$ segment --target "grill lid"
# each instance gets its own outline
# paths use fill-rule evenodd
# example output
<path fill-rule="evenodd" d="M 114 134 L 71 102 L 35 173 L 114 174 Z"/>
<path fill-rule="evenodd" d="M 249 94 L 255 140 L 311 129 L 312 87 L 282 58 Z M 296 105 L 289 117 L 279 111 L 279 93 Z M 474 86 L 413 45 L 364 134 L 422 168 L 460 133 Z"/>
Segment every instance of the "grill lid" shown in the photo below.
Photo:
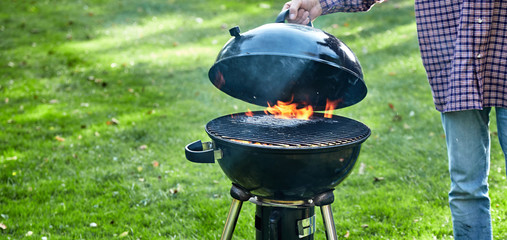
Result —
<path fill-rule="evenodd" d="M 250 103 L 262 106 L 268 106 L 268 101 L 272 105 L 278 101 L 289 102 L 292 98 L 295 103 L 303 103 L 313 106 L 316 111 L 325 110 L 327 99 L 338 102 L 337 109 L 353 105 L 365 98 L 367 91 L 359 61 L 351 49 L 336 37 L 317 28 L 295 24 L 283 23 L 270 23 L 239 34 L 239 30 L 233 31 L 234 37 L 229 40 L 218 55 L 216 61 L 208 73 L 209 79 L 217 88 L 231 96 Z"/>
<path fill-rule="evenodd" d="M 314 113 L 310 120 L 288 119 L 280 119 L 276 118 L 272 115 L 267 115 L 263 112 L 253 112 L 253 116 L 249 117 L 242 113 L 224 116 L 215 119 L 209 122 L 206 127 L 208 134 L 221 139 L 232 141 L 239 144 L 262 145 L 266 147 L 301 148 L 309 148 L 346 145 L 350 144 L 363 142 L 370 134 L 370 129 L 365 125 L 357 121 L 347 118 L 335 115 L 331 118 L 324 118 L 324 115 L 320 113 Z"/>

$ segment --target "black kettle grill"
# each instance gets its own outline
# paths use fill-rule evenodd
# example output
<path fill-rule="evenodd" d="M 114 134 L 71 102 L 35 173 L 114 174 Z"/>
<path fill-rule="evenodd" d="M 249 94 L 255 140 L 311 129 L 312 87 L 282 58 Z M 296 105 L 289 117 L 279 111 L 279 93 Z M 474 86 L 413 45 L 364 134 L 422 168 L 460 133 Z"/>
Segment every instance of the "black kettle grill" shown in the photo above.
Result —
<path fill-rule="evenodd" d="M 315 230 L 314 206 L 320 206 L 328 240 L 337 239 L 330 205 L 334 200 L 333 189 L 349 175 L 358 157 L 361 144 L 370 136 L 370 129 L 359 121 L 335 115 L 327 116 L 321 113 L 314 113 L 308 120 L 292 119 L 280 119 L 261 111 L 247 114 L 239 113 L 220 117 L 208 122 L 205 129 L 212 141 L 203 143 L 199 141 L 188 144 L 185 148 L 186 158 L 192 162 L 211 163 L 217 161 L 224 172 L 232 182 L 231 194 L 233 200 L 221 239 L 231 239 L 243 201 L 249 200 L 257 205 L 255 223 L 257 240 L 313 240 Z M 222 91 L 233 97 L 261 106 L 269 106 L 278 101 L 290 101 L 305 106 L 311 105 L 316 111 L 325 110 L 328 100 L 337 103 L 336 108 L 343 108 L 361 101 L 367 92 L 359 62 L 351 50 L 342 42 L 330 34 L 310 26 L 284 23 L 288 11 L 283 11 L 277 18 L 276 23 L 267 24 L 241 34 L 238 27 L 230 29 L 232 37 L 220 52 L 209 72 L 210 81 Z"/>

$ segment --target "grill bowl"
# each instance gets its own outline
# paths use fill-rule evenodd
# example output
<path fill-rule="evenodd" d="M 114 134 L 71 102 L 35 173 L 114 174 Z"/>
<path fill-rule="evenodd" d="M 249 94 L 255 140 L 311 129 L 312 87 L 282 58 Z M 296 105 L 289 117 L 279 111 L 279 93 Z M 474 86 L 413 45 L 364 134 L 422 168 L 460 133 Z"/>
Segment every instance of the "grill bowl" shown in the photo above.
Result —
<path fill-rule="evenodd" d="M 335 116 L 329 120 L 324 119 L 322 114 L 316 113 L 312 121 L 335 121 L 336 128 L 349 128 L 352 124 L 361 130 L 361 135 L 356 134 L 348 141 L 328 145 L 322 144 L 318 146 L 292 146 L 258 145 L 240 142 L 217 135 L 212 126 L 218 122 L 223 121 L 230 122 L 231 116 L 226 116 L 210 121 L 206 127 L 206 131 L 214 143 L 214 148 L 222 150 L 222 158 L 218 160 L 219 165 L 231 181 L 243 187 L 254 195 L 275 200 L 295 200 L 308 199 L 320 193 L 331 190 L 348 176 L 353 168 L 359 155 L 361 143 L 365 141 L 370 135 L 370 129 L 363 124 L 351 119 Z M 301 126 L 294 126 L 292 138 L 296 139 Z M 245 118 L 240 114 L 235 114 L 232 119 Z M 271 129 L 272 133 L 276 134 L 282 130 Z M 256 116 L 263 112 L 254 112 Z M 328 129 L 331 134 L 335 129 Z M 240 126 L 244 129 L 249 127 Z"/>

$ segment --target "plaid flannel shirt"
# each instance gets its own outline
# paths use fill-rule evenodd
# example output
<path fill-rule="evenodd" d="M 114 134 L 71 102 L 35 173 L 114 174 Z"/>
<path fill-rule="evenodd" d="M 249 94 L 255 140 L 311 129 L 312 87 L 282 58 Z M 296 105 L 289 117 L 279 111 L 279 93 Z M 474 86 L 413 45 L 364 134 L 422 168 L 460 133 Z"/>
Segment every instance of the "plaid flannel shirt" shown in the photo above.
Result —
<path fill-rule="evenodd" d="M 436 109 L 442 112 L 458 111 L 474 109 L 482 109 L 486 107 L 507 107 L 507 0 L 487 0 L 481 1 L 459 0 L 454 1 L 442 0 L 415 0 L 415 9 L 419 43 L 422 58 L 432 90 L 433 97 Z M 324 14 L 341 11 L 361 11 L 368 10 L 376 1 L 362 0 L 321 0 Z"/>

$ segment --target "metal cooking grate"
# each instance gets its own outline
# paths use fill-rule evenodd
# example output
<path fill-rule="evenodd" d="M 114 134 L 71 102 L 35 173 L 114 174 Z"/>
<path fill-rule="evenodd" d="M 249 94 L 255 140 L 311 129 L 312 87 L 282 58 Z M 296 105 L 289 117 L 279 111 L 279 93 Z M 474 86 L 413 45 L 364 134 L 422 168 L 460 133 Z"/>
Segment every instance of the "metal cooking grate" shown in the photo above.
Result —
<path fill-rule="evenodd" d="M 271 115 L 266 115 L 262 112 L 255 112 L 253 117 L 249 117 L 241 113 L 227 116 L 220 117 L 209 122 L 206 127 L 208 133 L 216 137 L 246 143 L 268 145 L 284 147 L 307 147 L 334 146 L 363 141 L 369 136 L 370 130 L 367 126 L 357 121 L 347 118 L 339 116 L 333 116 L 333 118 L 324 118 L 323 114 L 315 113 L 310 120 L 288 119 L 278 119 Z"/>

